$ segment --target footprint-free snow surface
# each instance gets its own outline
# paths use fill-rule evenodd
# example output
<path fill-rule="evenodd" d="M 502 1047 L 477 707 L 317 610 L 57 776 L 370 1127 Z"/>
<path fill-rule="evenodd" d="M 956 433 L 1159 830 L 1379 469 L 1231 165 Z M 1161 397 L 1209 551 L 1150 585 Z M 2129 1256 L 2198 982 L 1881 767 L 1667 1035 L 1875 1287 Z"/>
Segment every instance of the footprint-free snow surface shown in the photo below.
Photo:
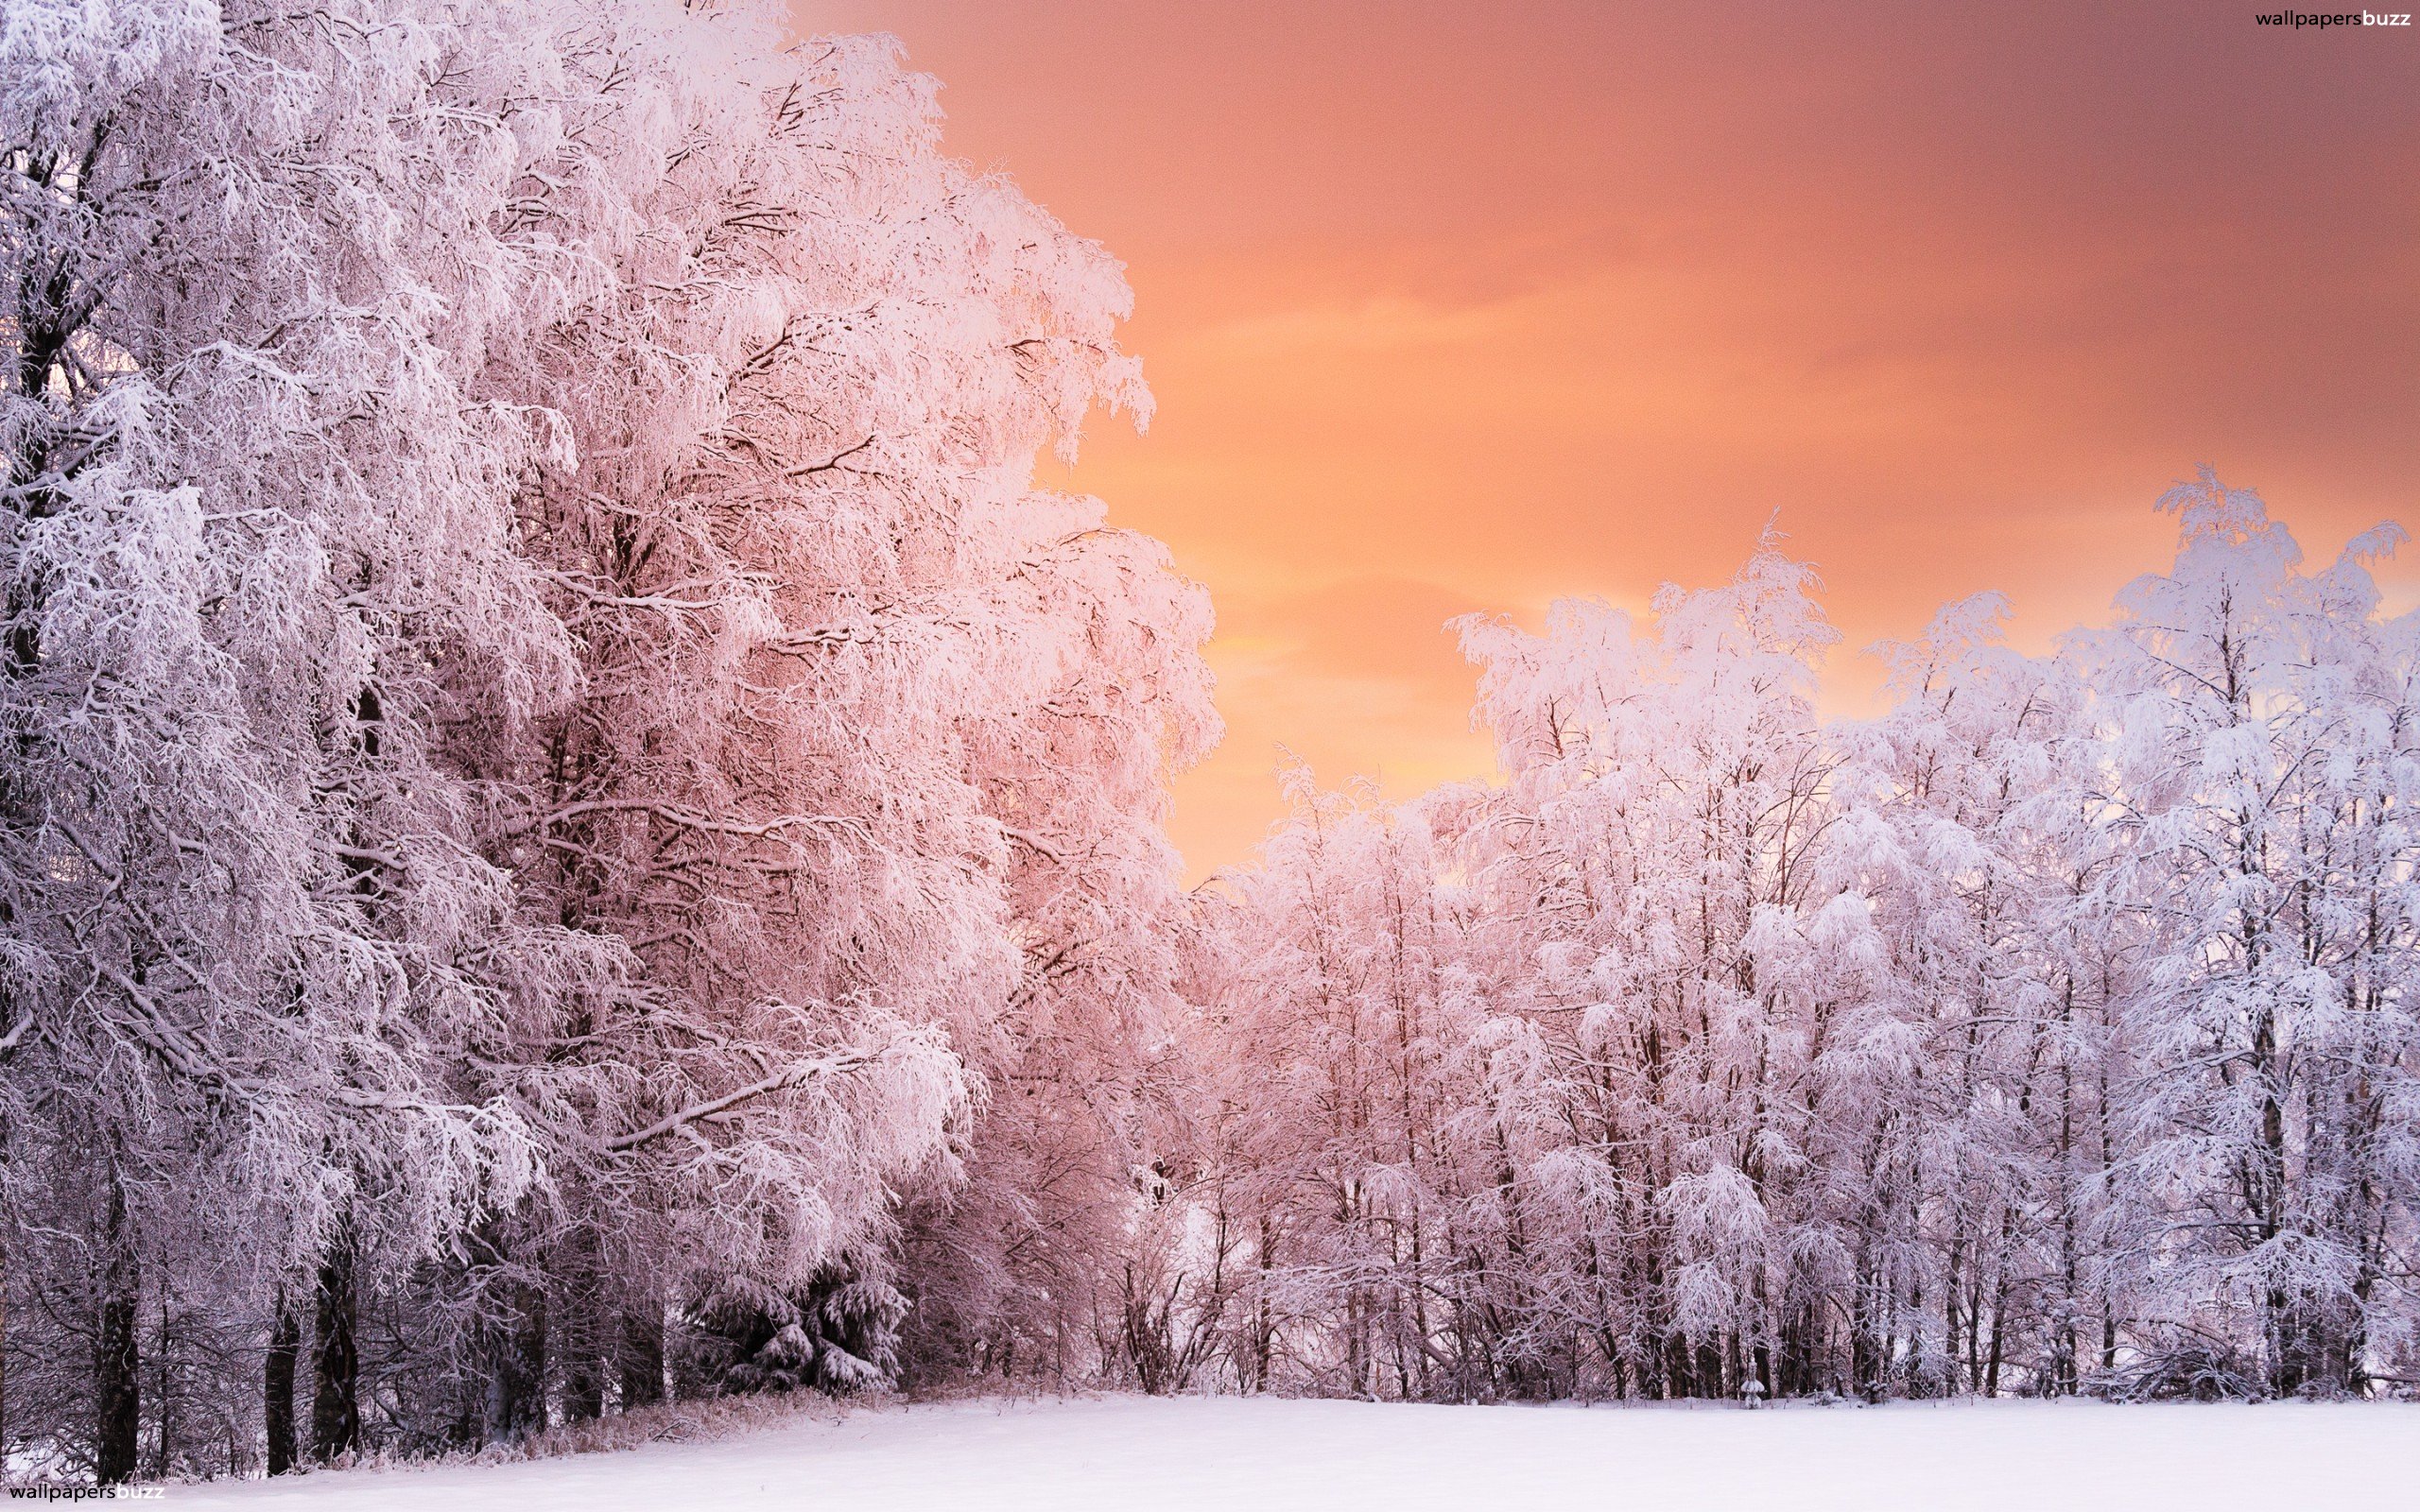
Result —
<path fill-rule="evenodd" d="M 2383 1403 L 2110 1407 L 2087 1402 L 2001 1402 L 1819 1408 L 1432 1406 L 1275 1399 L 1115 1399 L 880 1408 L 785 1422 L 733 1438 L 513 1464 L 315 1474 L 289 1480 L 169 1487 L 176 1507 L 280 1512 L 596 1512 L 687 1507 L 844 1508 L 851 1512 L 1113 1508 L 1134 1512 L 1544 1508 L 1808 1509 L 1893 1507 L 2185 1509 L 2412 1506 L 2420 1493 L 2420 1407 Z"/>

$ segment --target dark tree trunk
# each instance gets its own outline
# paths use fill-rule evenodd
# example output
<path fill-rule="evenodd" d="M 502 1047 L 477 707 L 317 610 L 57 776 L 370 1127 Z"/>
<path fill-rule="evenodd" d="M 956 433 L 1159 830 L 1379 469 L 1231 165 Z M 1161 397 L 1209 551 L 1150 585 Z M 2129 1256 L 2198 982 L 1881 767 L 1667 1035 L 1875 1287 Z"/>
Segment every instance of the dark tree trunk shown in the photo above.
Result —
<path fill-rule="evenodd" d="M 581 1234 L 557 1254 L 557 1269 L 567 1280 L 562 1299 L 558 1339 L 554 1342 L 561 1367 L 561 1411 L 564 1422 L 601 1418 L 606 1404 L 609 1367 L 618 1354 L 617 1315 L 611 1306 L 602 1278 L 602 1265 L 592 1235 Z"/>
<path fill-rule="evenodd" d="M 125 1482 L 136 1474 L 141 1413 L 137 1329 L 139 1277 L 127 1225 L 123 1193 L 112 1176 L 106 1238 L 107 1252 L 95 1341 L 96 1412 L 95 1469 L 96 1481 L 104 1486 Z"/>
<path fill-rule="evenodd" d="M 166 1481 L 175 1451 L 177 1434 L 175 1379 L 170 1365 L 175 1349 L 169 1296 L 164 1285 L 162 1290 L 156 1346 L 152 1353 L 154 1383 L 152 1415 L 155 1425 L 151 1473 L 153 1480 Z"/>
<path fill-rule="evenodd" d="M 281 1288 L 277 1294 L 272 1333 L 264 1366 L 267 1469 L 271 1476 L 286 1473 L 296 1466 L 297 1447 L 294 1392 L 301 1344 L 299 1321 Z"/>
<path fill-rule="evenodd" d="M 1721 1348 L 1716 1340 L 1709 1338 L 1697 1345 L 1694 1376 L 1695 1395 L 1702 1398 L 1720 1398 L 1725 1394 Z"/>
<path fill-rule="evenodd" d="M 562 1397 L 562 1415 L 566 1421 L 593 1419 L 602 1416 L 605 1400 L 604 1360 L 584 1351 L 565 1363 Z"/>
<path fill-rule="evenodd" d="M 628 1311 L 623 1319 L 620 1357 L 620 1398 L 623 1410 L 654 1404 L 664 1398 L 664 1330 L 661 1310 L 650 1305 Z"/>
<path fill-rule="evenodd" d="M 1853 1294 L 1851 1324 L 1851 1374 L 1853 1390 L 1866 1400 L 1879 1402 L 1886 1394 L 1890 1362 L 1880 1321 L 1885 1314 L 1884 1283 L 1870 1259 L 1860 1259 Z"/>
<path fill-rule="evenodd" d="M 1691 1363 L 1691 1351 L 1685 1337 L 1676 1332 L 1665 1337 L 1667 1362 L 1664 1374 L 1667 1392 L 1673 1399 L 1685 1400 L 1697 1396 Z"/>
<path fill-rule="evenodd" d="M 318 1277 L 316 1303 L 317 1344 L 315 1351 L 311 1444 L 313 1458 L 324 1463 L 360 1447 L 358 1382 L 356 1257 L 351 1233 L 340 1234 L 322 1261 Z"/>
<path fill-rule="evenodd" d="M 1767 1383 L 1775 1396 L 1800 1396 L 1812 1394 L 1820 1384 L 1818 1350 L 1821 1341 L 1821 1322 L 1810 1308 L 1794 1308 L 1783 1325 L 1780 1354 Z"/>
<path fill-rule="evenodd" d="M 565 1422 L 601 1418 L 605 1407 L 609 1356 L 602 1303 L 593 1293 L 567 1306 L 562 1322 L 561 1340 L 557 1347 L 561 1376 L 561 1414 Z"/>
<path fill-rule="evenodd" d="M 0 1467 L 5 1467 L 8 1461 L 9 1446 L 7 1408 L 7 1366 L 8 1284 L 7 1253 L 5 1246 L 0 1246 Z"/>
<path fill-rule="evenodd" d="M 1989 1332 L 1983 1390 L 1985 1398 L 1998 1397 L 2006 1337 L 2005 1326 L 2010 1299 L 2009 1289 L 2004 1269 L 1995 1296 Z"/>
<path fill-rule="evenodd" d="M 546 1314 L 544 1295 L 533 1286 L 514 1285 L 502 1289 L 510 1311 L 491 1329 L 488 1352 L 489 1388 L 486 1417 L 486 1437 L 492 1442 L 517 1441 L 546 1424 L 544 1366 L 546 1353 Z"/>

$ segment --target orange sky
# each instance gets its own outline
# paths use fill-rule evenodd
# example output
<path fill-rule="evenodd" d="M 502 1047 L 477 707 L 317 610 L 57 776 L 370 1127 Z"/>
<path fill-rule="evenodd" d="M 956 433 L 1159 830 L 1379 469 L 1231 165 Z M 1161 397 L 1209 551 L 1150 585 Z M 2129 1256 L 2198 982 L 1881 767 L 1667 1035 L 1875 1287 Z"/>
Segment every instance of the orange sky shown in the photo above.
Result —
<path fill-rule="evenodd" d="M 2025 644 L 2101 612 L 2125 578 L 2161 563 L 2169 530 L 2150 503 L 2199 461 L 2263 492 L 2316 558 L 2381 517 L 2420 524 L 2420 36 L 2411 29 L 2283 33 L 2254 24 L 2258 0 L 2187 5 L 1232 4 L 1222 0 L 793 0 L 809 30 L 890 30 L 943 83 L 949 142 L 1126 259 L 1139 305 L 1130 331 L 1161 406 L 1148 437 L 1098 429 L 1074 477 L 1213 589 L 1225 747 L 1179 785 L 1175 831 L 1194 874 L 1245 858 L 1280 806 L 1272 775 L 1281 741 L 1333 782 L 1374 772 L 1398 796 L 1492 765 L 1467 717 L 1473 679 L 1440 624 L 1473 609 L 1534 615 L 1560 593 L 1641 603 L 1659 581 L 1725 578 L 1771 513 L 1821 571 L 1846 644 L 1834 665 L 1842 708 L 1868 698 L 1876 674 L 1855 648 L 1916 630 L 1939 600 L 1990 587 L 2011 592 Z M 2393 570 L 2399 597 L 2420 586 L 2420 555 Z"/>

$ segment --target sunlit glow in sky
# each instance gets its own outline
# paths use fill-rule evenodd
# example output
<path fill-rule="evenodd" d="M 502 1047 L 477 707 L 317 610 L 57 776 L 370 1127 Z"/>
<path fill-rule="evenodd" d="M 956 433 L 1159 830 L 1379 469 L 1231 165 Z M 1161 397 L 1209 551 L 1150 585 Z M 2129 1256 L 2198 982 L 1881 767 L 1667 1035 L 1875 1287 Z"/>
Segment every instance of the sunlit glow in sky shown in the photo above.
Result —
<path fill-rule="evenodd" d="M 2151 502 L 2201 461 L 2262 492 L 2315 558 L 2383 517 L 2420 524 L 2420 33 L 2257 27 L 2253 5 L 1232 4 L 1219 0 L 796 0 L 804 29 L 891 31 L 942 84 L 952 150 L 1013 176 L 1031 197 L 1127 261 L 1139 306 L 1128 333 L 1160 402 L 1148 436 L 1097 427 L 1072 477 L 1213 590 L 1225 747 L 1178 785 L 1175 831 L 1194 876 L 1244 859 L 1277 811 L 1281 743 L 1332 783 L 1372 773 L 1396 797 L 1493 765 L 1468 717 L 1473 679 L 1442 623 L 1474 610 L 1534 620 L 1551 597 L 1578 593 L 1641 606 L 1659 582 L 1727 578 L 1770 517 L 1820 569 L 1843 642 L 1827 696 L 1855 713 L 1879 679 L 1863 645 L 1916 632 L 1940 600 L 1995 587 L 2014 596 L 2018 643 L 2039 649 L 2163 558 L 2171 531 Z M 2407 603 L 2420 568 L 2410 556 L 2386 575 Z"/>

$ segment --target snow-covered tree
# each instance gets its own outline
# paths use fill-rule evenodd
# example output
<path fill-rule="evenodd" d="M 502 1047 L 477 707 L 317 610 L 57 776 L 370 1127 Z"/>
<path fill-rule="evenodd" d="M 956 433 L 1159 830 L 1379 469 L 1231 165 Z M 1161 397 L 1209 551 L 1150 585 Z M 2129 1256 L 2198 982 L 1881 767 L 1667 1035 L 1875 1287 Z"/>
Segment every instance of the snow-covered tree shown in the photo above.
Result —
<path fill-rule="evenodd" d="M 2049 1359 L 2045 1390 L 2077 1390 L 2087 1347 L 2102 1357 L 2113 1307 L 2095 1280 L 2097 1191 L 2109 1164 L 2110 1008 L 2123 991 L 2132 918 L 2116 882 L 2083 682 L 2069 662 L 2021 656 L 2000 643 L 2006 602 L 1991 593 L 1945 608 L 1917 643 L 1884 646 L 1896 707 L 1850 734 L 1840 844 L 1891 951 L 1886 988 L 1907 1036 L 1872 1113 L 1874 1152 L 1894 1151 L 1895 1204 L 1869 1180 L 1867 1243 L 1899 1249 L 1896 1281 L 1879 1294 L 1910 1340 L 1903 1370 L 1909 1390 L 1996 1392 L 2011 1358 Z M 1937 1329 L 1918 1304 L 1936 1298 Z"/>
<path fill-rule="evenodd" d="M 1389 1393 L 1973 1393 L 2242 1394 L 2360 1391 L 2410 1374 L 2413 1073 L 2420 1039 L 2410 1005 L 2411 624 L 2382 618 L 2365 561 L 2401 538 L 2382 528 L 2313 576 L 2256 498 L 2204 476 L 2167 496 L 2183 525 L 2176 567 L 2127 590 L 2117 625 L 2032 658 L 2005 646 L 1996 594 L 1948 606 L 1916 643 L 1882 646 L 1893 707 L 1877 719 L 1820 724 L 1813 704 L 1825 628 L 1806 570 L 1765 545 L 1729 586 L 1659 594 L 1648 630 L 1601 605 L 1558 604 L 1539 637 L 1486 621 L 1464 625 L 1505 782 L 1440 791 L 1399 810 L 1308 797 L 1206 916 L 1196 1040 L 1244 1069 L 1204 1092 L 1211 1182 L 1197 1199 L 1236 1242 L 1227 1367 L 1238 1383 Z M 1390 1041 L 1369 988 L 1424 961 L 1422 1094 L 1398 1108 L 1373 1100 Z M 1360 1204 L 1399 1193 L 1426 1218 L 1418 1279 L 1371 1250 Z M 1358 1366 L 1373 1317 L 1409 1318 L 1417 1368 L 1389 1375 Z M 1414 943 L 1379 898 L 1416 898 L 1432 919 Z M 1375 1179 L 1385 1147 L 1420 1153 Z"/>
<path fill-rule="evenodd" d="M 165 1354 L 207 1323 L 224 1359 L 268 1360 L 232 1409 L 227 1380 L 196 1389 L 267 1461 L 494 1436 L 691 1383 L 862 1385 L 896 1370 L 898 1205 L 991 1151 L 978 1099 L 1038 1044 L 1082 1046 L 1107 1103 L 1164 1044 L 1174 867 L 1157 828 L 1166 775 L 1216 735 L 1198 654 L 1208 614 L 1156 545 L 1106 527 L 1099 505 L 1034 489 L 1037 450 L 1071 447 L 1088 407 L 1148 403 L 1113 333 L 1127 298 L 1116 266 L 1015 194 L 941 154 L 931 89 L 881 40 L 787 44 L 777 9 L 346 1 L 296 8 L 44 4 L 0 20 L 10 366 L 0 418 L 10 478 L 0 543 L 9 662 L 0 694 L 7 1280 L 17 1390 L 0 1433 L 105 1480 L 174 1468 L 198 1437 L 173 1421 Z M 1050 1119 L 1000 1120 L 1001 1151 L 1046 1146 Z"/>
<path fill-rule="evenodd" d="M 409 1260 L 539 1177 L 543 1158 L 523 1109 L 457 1079 L 462 1047 L 612 979 L 615 952 L 523 918 L 508 877 L 477 851 L 475 745 L 522 730 L 572 685 L 571 648 L 515 549 L 509 497 L 544 438 L 528 418 L 473 397 L 484 347 L 512 318 L 514 249 L 489 215 L 504 180 L 429 82 L 442 74 L 442 27 L 335 9 L 288 20 L 174 7 L 31 6 L 12 8 L 0 33 L 10 366 L 0 415 L 10 475 L 0 548 L 8 596 L 0 876 L 8 922 L 11 1231 L 45 1238 L 9 1257 L 37 1314 L 98 1320 L 92 1417 L 54 1447 L 111 1481 L 137 1469 L 136 1301 L 200 1265 L 239 1307 L 280 1292 L 316 1321 L 314 1435 L 322 1453 L 348 1449 L 356 1434 L 353 1331 L 359 1277 Z M 194 1211 L 213 1214 L 220 1255 L 191 1257 Z"/>
<path fill-rule="evenodd" d="M 940 155 L 929 89 L 880 40 L 819 43 L 785 55 L 726 16 L 719 46 L 662 52 L 650 75 L 627 39 L 583 38 L 598 118 L 563 126 L 555 157 L 627 154 L 637 165 L 528 170 L 536 215 L 600 264 L 508 381 L 567 420 L 581 466 L 538 493 L 531 530 L 590 669 L 585 698 L 529 757 L 535 805 L 512 839 L 543 853 L 548 906 L 630 939 L 661 998 L 645 1031 L 708 1090 L 765 1075 L 758 1059 L 787 1035 L 889 1036 L 890 1058 L 942 1032 L 988 1095 L 978 1126 L 950 1110 L 960 1154 L 986 1164 L 970 1194 L 925 1182 L 915 1253 L 919 1332 L 948 1333 L 953 1306 L 1000 1320 L 1013 1253 L 1096 1252 L 1097 1228 L 1066 1233 L 1071 1186 L 1128 1190 L 1115 1107 L 1153 1050 L 1176 866 L 1157 830 L 1166 777 L 1215 736 L 1199 657 L 1207 610 L 1155 544 L 1107 527 L 1099 504 L 1034 489 L 1039 449 L 1069 450 L 1093 402 L 1145 411 L 1149 399 L 1113 336 L 1128 298 L 1116 266 L 1013 192 Z M 714 1312 L 819 1275 L 845 1249 L 853 1284 L 888 1289 L 889 1167 L 873 1165 L 826 1231 L 803 1244 L 765 1232 L 733 1193 L 764 1178 L 753 1153 L 696 1160 L 643 1186 L 663 1206 L 651 1260 L 610 1268 L 648 1280 L 625 1310 L 649 1314 L 719 1269 Z M 579 1220 L 615 1244 L 651 1226 L 608 1204 Z M 834 1194 L 828 1150 L 786 1157 L 819 1202 Z M 662 95 L 656 112 L 617 103 L 604 81 Z M 766 1001 L 806 1005 L 790 1027 L 752 1015 Z M 1109 1129 L 1046 1131 L 1108 1107 Z M 1028 1059 L 1069 1080 L 1037 1098 Z M 1065 1171 L 1068 1137 L 1103 1145 Z"/>
<path fill-rule="evenodd" d="M 1200 1051 L 1208 1077 L 1196 1181 L 1180 1194 L 1203 1207 L 1223 1243 L 1209 1252 L 1220 1280 L 1208 1298 L 1227 1328 L 1229 1355 L 1247 1386 L 1308 1383 L 1344 1394 L 1454 1399 L 1495 1394 L 1522 1365 L 1497 1358 L 1493 1287 L 1507 1277 L 1489 1262 L 1515 1244 L 1520 1194 L 1505 1177 L 1507 1127 L 1521 1111 L 1498 1101 L 1487 1065 L 1509 1024 L 1491 1021 L 1461 974 L 1458 910 L 1422 816 L 1315 790 L 1299 768 L 1290 780 L 1295 817 L 1267 847 L 1259 869 L 1232 879 L 1233 898 L 1208 900 L 1217 934 L 1236 942 L 1211 968 L 1219 986 Z"/>
<path fill-rule="evenodd" d="M 2405 817 L 2413 799 L 2411 622 L 2382 622 L 2365 559 L 2402 540 L 2391 525 L 2357 539 L 2325 572 L 2305 576 L 2298 546 L 2252 492 L 2227 489 L 2206 471 L 2162 500 L 2183 526 L 2175 568 L 2135 583 L 2119 600 L 2123 618 L 2091 648 L 2110 730 L 2108 764 L 2157 954 L 2126 1018 L 2145 1064 L 2128 1110 L 2135 1149 L 2118 1174 L 2135 1220 L 2121 1260 L 2152 1278 L 2150 1323 L 2185 1351 L 2231 1353 L 2270 1392 L 2360 1390 L 2379 1348 L 2406 1350 L 2415 1058 L 2411 901 L 2415 845 Z"/>

